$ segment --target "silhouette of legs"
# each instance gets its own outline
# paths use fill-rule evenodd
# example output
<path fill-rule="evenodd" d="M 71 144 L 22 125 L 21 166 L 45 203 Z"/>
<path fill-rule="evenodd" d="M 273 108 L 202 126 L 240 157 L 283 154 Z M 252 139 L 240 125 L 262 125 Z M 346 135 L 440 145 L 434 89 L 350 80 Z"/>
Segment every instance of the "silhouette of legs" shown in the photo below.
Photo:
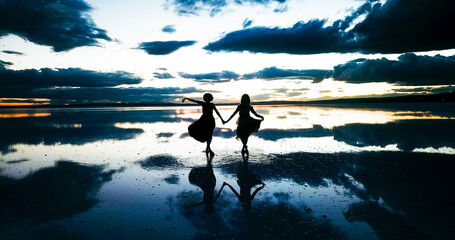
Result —
<path fill-rule="evenodd" d="M 242 143 L 243 145 L 241 153 L 242 151 L 242 157 L 248 156 L 249 154 L 249 152 L 247 146 L 248 138 L 241 138 Z"/>
<path fill-rule="evenodd" d="M 210 167 L 212 163 L 213 157 L 214 159 L 214 153 L 213 155 L 208 153 L 207 151 L 206 155 L 207 161 L 207 167 Z"/>
<path fill-rule="evenodd" d="M 210 139 L 206 141 L 208 142 L 207 143 L 206 154 L 210 154 L 211 158 L 212 157 L 215 155 L 213 151 L 212 151 L 210 147 L 211 141 L 211 139 Z"/>

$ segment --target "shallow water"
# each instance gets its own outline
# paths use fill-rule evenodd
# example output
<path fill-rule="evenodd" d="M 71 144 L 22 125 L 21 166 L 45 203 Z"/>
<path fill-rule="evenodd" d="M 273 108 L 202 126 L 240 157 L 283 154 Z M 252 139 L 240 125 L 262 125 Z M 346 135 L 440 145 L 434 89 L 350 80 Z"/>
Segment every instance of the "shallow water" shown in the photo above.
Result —
<path fill-rule="evenodd" d="M 256 111 L 265 117 L 260 130 L 249 138 L 249 163 L 244 163 L 240 153 L 241 143 L 235 139 L 235 119 L 223 126 L 218 118 L 212 145 L 215 155 L 209 167 L 204 151 L 206 145 L 188 137 L 187 126 L 200 117 L 201 109 L 196 107 L 57 109 L 0 110 L 0 192 L 0 239 L 56 238 L 85 239 L 213 239 L 244 239 L 248 238 L 285 239 L 451 239 L 455 237 L 454 181 L 455 161 L 455 117 L 451 110 L 439 105 L 435 108 L 426 107 L 424 111 L 384 108 L 349 108 L 289 106 L 255 106 Z M 199 205 L 204 194 L 217 193 L 224 181 L 242 195 L 239 199 L 227 185 L 213 204 Z M 250 191 L 240 191 L 243 179 L 260 178 L 266 186 L 254 185 Z M 234 107 L 219 107 L 221 113 L 226 119 L 232 112 Z M 251 201 L 239 201 L 259 188 Z M 189 180 L 190 171 L 198 180 L 192 184 Z M 217 186 L 208 187 L 214 180 Z"/>

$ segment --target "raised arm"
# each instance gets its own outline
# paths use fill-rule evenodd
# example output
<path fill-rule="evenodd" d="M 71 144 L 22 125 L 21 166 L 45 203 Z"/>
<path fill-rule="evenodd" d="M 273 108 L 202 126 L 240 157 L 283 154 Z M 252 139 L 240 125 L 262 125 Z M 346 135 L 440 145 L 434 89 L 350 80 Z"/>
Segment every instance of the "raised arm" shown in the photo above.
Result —
<path fill-rule="evenodd" d="M 229 187 L 239 200 L 240 200 L 240 196 L 236 190 L 229 184 L 225 182 L 224 181 L 223 186 L 226 185 Z"/>
<path fill-rule="evenodd" d="M 264 120 L 264 117 L 256 113 L 252 106 L 250 106 L 250 110 L 254 115 L 262 120 Z"/>
<path fill-rule="evenodd" d="M 212 104 L 213 108 L 215 111 L 215 112 L 220 118 L 224 125 L 225 122 L 219 112 L 214 104 Z"/>
<path fill-rule="evenodd" d="M 185 102 L 185 100 L 197 103 L 201 105 L 205 102 L 197 100 L 196 100 L 188 98 L 184 98 L 183 97 L 182 102 Z"/>
<path fill-rule="evenodd" d="M 214 201 L 216 201 L 220 195 L 223 189 L 226 184 L 224 182 L 222 186 L 220 189 L 214 199 Z"/>
<path fill-rule="evenodd" d="M 239 110 L 239 107 L 237 107 L 237 108 L 234 112 L 229 118 L 229 119 L 224 122 L 225 123 L 229 122 L 235 115 L 235 113 L 236 115 Z"/>
<path fill-rule="evenodd" d="M 254 199 L 256 194 L 266 186 L 264 185 L 266 184 L 262 183 L 262 186 L 257 188 L 253 193 L 252 196 L 251 200 L 253 200 Z"/>

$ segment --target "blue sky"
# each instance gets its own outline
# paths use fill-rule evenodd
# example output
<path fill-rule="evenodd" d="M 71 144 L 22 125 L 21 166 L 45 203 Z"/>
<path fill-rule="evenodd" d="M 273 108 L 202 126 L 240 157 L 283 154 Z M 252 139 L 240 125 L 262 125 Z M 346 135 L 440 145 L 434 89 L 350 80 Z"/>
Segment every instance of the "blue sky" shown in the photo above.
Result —
<path fill-rule="evenodd" d="M 77 0 L 23 1 L 5 0 L 0 5 L 0 104 L 56 103 L 61 104 L 103 102 L 176 102 L 184 96 L 200 98 L 204 92 L 212 92 L 216 102 L 236 102 L 244 92 L 250 94 L 255 101 L 272 100 L 304 100 L 417 93 L 434 93 L 452 91 L 455 80 L 455 35 L 451 29 L 454 23 L 455 3 L 449 0 L 421 1 L 388 0 L 384 1 L 316 0 L 192 0 L 133 1 L 110 0 Z"/>

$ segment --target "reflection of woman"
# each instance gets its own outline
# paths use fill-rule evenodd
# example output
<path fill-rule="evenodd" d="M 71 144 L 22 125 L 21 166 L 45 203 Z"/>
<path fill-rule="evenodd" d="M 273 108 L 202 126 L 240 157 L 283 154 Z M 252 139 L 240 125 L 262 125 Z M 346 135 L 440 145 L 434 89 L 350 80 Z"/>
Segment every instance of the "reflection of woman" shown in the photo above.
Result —
<path fill-rule="evenodd" d="M 181 101 L 183 102 L 186 100 L 194 102 L 202 105 L 202 111 L 203 113 L 199 120 L 198 120 L 189 126 L 188 129 L 190 136 L 197 140 L 201 142 L 207 142 L 206 153 L 210 153 L 210 155 L 214 155 L 214 152 L 211 150 L 210 145 L 212 139 L 213 131 L 215 127 L 215 120 L 213 116 L 213 110 L 215 110 L 216 114 L 220 117 L 222 121 L 224 121 L 217 109 L 215 105 L 211 101 L 213 100 L 213 96 L 209 93 L 205 93 L 203 96 L 204 101 L 202 101 L 186 98 Z"/>
<path fill-rule="evenodd" d="M 242 156 L 244 153 L 248 154 L 247 144 L 250 134 L 259 130 L 261 122 L 264 120 L 264 117 L 256 113 L 253 108 L 250 104 L 250 98 L 248 94 L 244 94 L 241 99 L 241 103 L 227 121 L 224 121 L 223 124 L 228 122 L 234 117 L 237 112 L 239 112 L 239 118 L 237 124 L 238 124 L 237 129 L 237 138 L 240 138 L 243 144 L 242 151 Z M 250 116 L 251 111 L 256 117 L 261 118 L 261 120 L 255 119 Z"/>
<path fill-rule="evenodd" d="M 205 205 L 205 211 L 210 212 L 214 212 L 214 207 L 213 205 L 216 201 L 224 188 L 224 184 L 218 192 L 215 197 L 214 194 L 216 184 L 216 180 L 211 163 L 211 158 L 205 167 L 196 167 L 191 170 L 189 174 L 189 182 L 194 185 L 198 186 L 203 192 L 203 202 L 198 203 L 191 206 L 196 206 Z"/>
<path fill-rule="evenodd" d="M 251 171 L 246 163 L 242 163 L 237 169 L 237 178 L 238 178 L 237 182 L 240 188 L 240 195 L 229 183 L 223 183 L 223 185 L 227 185 L 233 192 L 237 196 L 238 200 L 242 203 L 242 206 L 245 211 L 249 211 L 251 208 L 251 204 L 257 193 L 265 187 L 265 185 L 258 174 L 255 174 Z M 251 189 L 257 185 L 262 185 L 259 187 L 251 194 Z"/>

